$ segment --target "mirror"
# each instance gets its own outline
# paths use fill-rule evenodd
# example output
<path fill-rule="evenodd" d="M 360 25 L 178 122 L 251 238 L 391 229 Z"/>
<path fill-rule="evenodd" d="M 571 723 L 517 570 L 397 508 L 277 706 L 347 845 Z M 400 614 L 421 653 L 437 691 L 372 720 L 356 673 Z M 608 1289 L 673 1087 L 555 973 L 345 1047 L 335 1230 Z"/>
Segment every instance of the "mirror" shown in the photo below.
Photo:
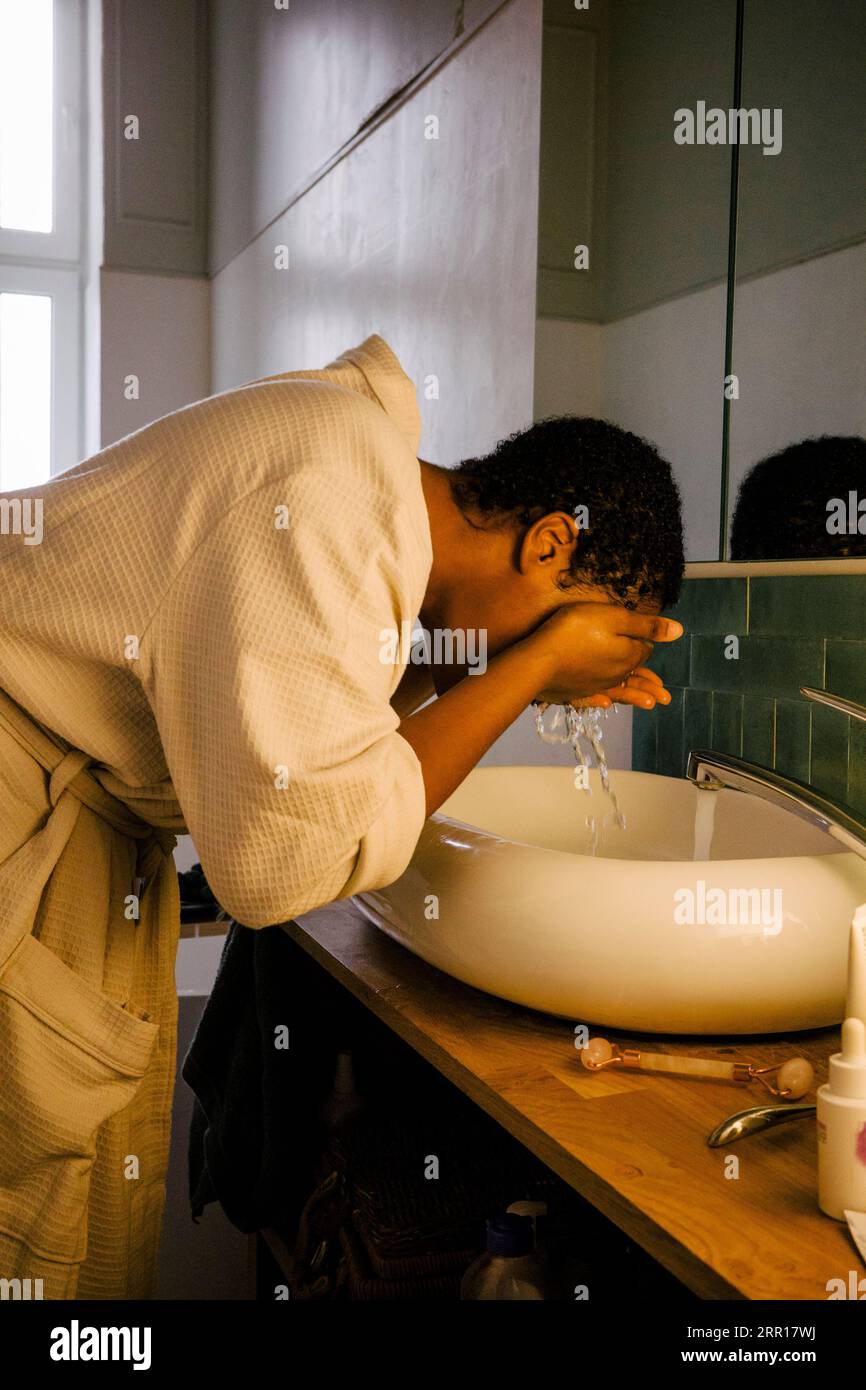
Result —
<path fill-rule="evenodd" d="M 774 114 L 779 151 L 764 153 L 760 145 L 742 145 L 739 150 L 738 219 L 732 346 L 735 397 L 730 404 L 730 471 L 728 483 L 729 559 L 752 560 L 866 556 L 866 159 L 862 145 L 866 123 L 866 10 L 861 0 L 745 0 L 742 55 L 742 106 Z"/>
<path fill-rule="evenodd" d="M 682 493 L 688 561 L 719 559 L 728 238 L 731 162 L 729 146 L 710 143 L 674 115 L 687 110 L 697 119 L 699 98 L 707 109 L 729 107 L 734 78 L 737 0 L 593 0 L 580 11 L 570 0 L 545 0 L 542 85 L 536 417 L 558 413 L 595 414 L 649 439 L 672 464 Z"/>
<path fill-rule="evenodd" d="M 866 160 L 861 149 L 866 120 L 866 10 L 859 0 L 585 0 L 544 0 L 535 418 L 561 413 L 598 415 L 651 440 L 672 464 L 682 493 L 687 561 L 866 558 Z"/>

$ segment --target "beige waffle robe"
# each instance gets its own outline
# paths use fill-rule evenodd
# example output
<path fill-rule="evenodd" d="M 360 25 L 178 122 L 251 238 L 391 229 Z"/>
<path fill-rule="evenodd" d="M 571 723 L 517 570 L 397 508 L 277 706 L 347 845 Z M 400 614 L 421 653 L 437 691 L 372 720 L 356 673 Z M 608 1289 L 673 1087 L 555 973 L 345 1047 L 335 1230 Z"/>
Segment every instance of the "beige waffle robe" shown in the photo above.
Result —
<path fill-rule="evenodd" d="M 334 899 L 389 883 L 405 869 L 424 821 L 425 795 L 420 763 L 396 726 L 421 695 L 417 672 L 381 658 L 384 634 L 417 617 L 433 557 L 417 458 L 421 424 L 414 389 L 388 345 L 375 334 L 322 370 L 286 373 L 208 398 L 135 432 L 42 487 L 42 539 L 32 546 L 5 520 L 0 552 L 0 1279 L 41 1279 L 45 1298 L 135 1298 L 153 1293 L 164 1192 L 176 1043 L 175 958 L 179 894 L 171 852 L 177 832 L 190 831 L 213 891 L 229 913 L 251 927 L 274 924 Z"/>

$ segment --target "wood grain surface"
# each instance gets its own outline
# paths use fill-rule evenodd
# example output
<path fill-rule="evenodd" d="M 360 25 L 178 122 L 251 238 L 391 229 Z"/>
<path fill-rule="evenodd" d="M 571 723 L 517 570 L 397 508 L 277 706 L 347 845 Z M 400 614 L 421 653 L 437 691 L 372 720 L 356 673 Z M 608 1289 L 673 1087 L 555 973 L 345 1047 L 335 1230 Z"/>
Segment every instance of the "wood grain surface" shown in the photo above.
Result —
<path fill-rule="evenodd" d="M 715 1150 L 707 1147 L 706 1136 L 726 1115 L 771 1099 L 761 1086 L 622 1072 L 592 1074 L 583 1068 L 574 1044 L 573 1023 L 500 1000 L 459 982 L 421 961 L 367 921 L 352 902 L 342 902 L 303 916 L 282 928 L 337 981 L 573 1188 L 698 1295 L 706 1299 L 827 1300 L 827 1280 L 866 1273 L 844 1224 L 823 1216 L 817 1205 L 816 1126 L 811 1116 Z M 591 1030 L 623 1045 L 769 1064 L 794 1055 L 805 1055 L 815 1067 L 817 1085 L 826 1080 L 828 1056 L 840 1046 L 836 1028 L 782 1037 L 676 1038 L 617 1033 L 601 1026 Z M 739 1159 L 739 1177 L 725 1176 L 730 1157 Z"/>

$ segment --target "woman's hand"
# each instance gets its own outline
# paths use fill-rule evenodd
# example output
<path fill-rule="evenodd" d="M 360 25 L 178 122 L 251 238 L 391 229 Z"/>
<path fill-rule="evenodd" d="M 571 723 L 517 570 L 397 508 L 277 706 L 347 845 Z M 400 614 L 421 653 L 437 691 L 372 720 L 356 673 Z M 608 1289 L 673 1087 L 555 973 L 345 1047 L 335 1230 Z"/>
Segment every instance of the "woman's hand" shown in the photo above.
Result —
<path fill-rule="evenodd" d="M 615 701 L 652 709 L 657 701 L 668 704 L 670 697 L 659 678 L 643 664 L 651 655 L 654 643 L 677 640 L 683 631 L 682 625 L 674 620 L 654 615 L 638 613 L 620 606 L 587 602 L 564 605 L 547 618 L 524 642 L 535 647 L 550 673 L 549 680 L 535 698 L 540 702 L 607 707 Z"/>
<path fill-rule="evenodd" d="M 658 675 L 647 667 L 638 667 L 624 682 L 592 696 L 574 700 L 570 702 L 575 708 L 609 708 L 613 703 L 630 705 L 647 710 L 654 708 L 657 703 L 667 705 L 671 700 L 671 695 Z"/>
<path fill-rule="evenodd" d="M 596 703 L 615 699 L 645 707 L 666 695 L 659 679 L 642 666 L 656 641 L 673 641 L 684 631 L 678 622 L 612 605 L 588 602 L 570 604 L 559 609 L 530 634 L 494 655 L 482 673 L 464 677 L 429 704 L 402 721 L 398 731 L 414 751 L 423 772 L 427 815 L 438 809 L 496 739 L 533 700 L 554 703 Z"/>

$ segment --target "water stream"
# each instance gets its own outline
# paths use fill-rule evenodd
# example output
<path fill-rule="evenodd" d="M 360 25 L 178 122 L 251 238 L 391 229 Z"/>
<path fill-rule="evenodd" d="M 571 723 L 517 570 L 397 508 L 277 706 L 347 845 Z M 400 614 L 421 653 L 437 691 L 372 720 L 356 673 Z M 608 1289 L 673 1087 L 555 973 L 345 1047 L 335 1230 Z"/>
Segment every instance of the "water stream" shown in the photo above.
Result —
<path fill-rule="evenodd" d="M 714 825 L 718 796 L 718 789 L 697 789 L 696 798 L 693 861 L 709 861 L 714 829 Z"/>
<path fill-rule="evenodd" d="M 621 830 L 626 828 L 625 817 L 619 807 L 616 796 L 610 785 L 610 774 L 603 739 L 602 721 L 610 711 L 592 707 L 578 710 L 569 705 L 556 705 L 548 729 L 544 724 L 544 716 L 550 705 L 541 703 L 536 706 L 536 730 L 543 742 L 570 744 L 575 756 L 575 787 L 592 796 L 592 791 L 587 774 L 591 763 L 590 759 L 593 754 L 603 789 L 612 809 L 599 820 L 597 816 L 588 813 L 585 823 L 590 834 L 589 853 L 596 854 L 601 833 L 612 820 Z"/>

